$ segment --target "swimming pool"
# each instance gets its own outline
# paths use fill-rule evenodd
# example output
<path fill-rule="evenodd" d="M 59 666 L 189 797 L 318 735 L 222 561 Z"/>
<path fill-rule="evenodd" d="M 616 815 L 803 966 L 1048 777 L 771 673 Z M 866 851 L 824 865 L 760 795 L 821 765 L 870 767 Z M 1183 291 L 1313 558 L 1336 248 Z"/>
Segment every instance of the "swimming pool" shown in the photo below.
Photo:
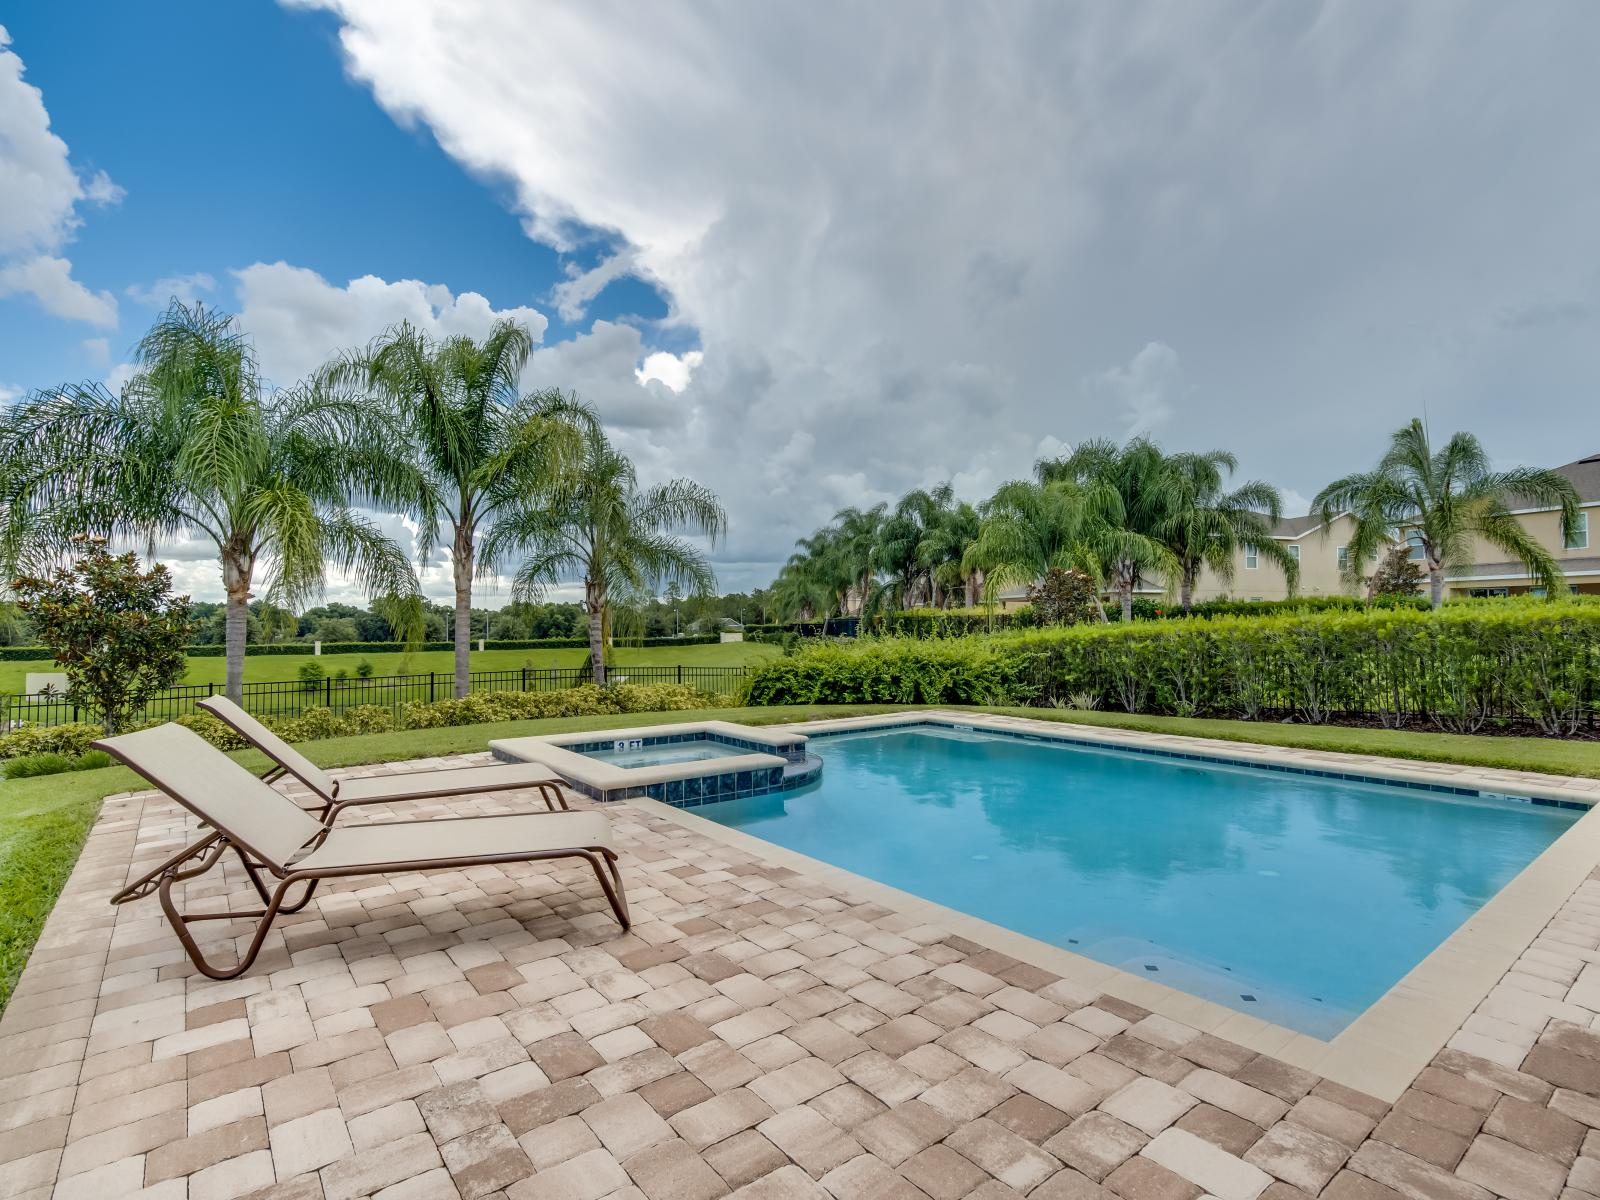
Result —
<path fill-rule="evenodd" d="M 694 810 L 703 817 L 1116 967 L 1320 1038 L 1330 1038 L 1365 1010 L 1583 814 L 1571 809 L 1135 753 L 925 725 L 812 737 L 826 765 L 819 783 L 788 792 L 720 802 Z"/>
<path fill-rule="evenodd" d="M 618 743 L 604 748 L 581 751 L 585 756 L 626 768 L 645 767 L 677 762 L 704 761 L 737 755 L 747 752 L 730 743 L 711 738 L 671 743 L 661 742 L 646 742 L 642 739 L 635 739 L 625 744 Z"/>

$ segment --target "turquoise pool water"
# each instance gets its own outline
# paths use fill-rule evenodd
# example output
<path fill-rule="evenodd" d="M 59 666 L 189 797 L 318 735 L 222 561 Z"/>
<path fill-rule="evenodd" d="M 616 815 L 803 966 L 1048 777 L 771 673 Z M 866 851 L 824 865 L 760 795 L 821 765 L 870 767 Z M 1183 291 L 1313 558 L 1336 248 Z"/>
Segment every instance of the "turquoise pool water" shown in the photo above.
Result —
<path fill-rule="evenodd" d="M 584 752 L 586 756 L 627 768 L 652 766 L 670 763 L 715 759 L 747 754 L 752 752 L 713 738 L 706 738 L 692 741 L 658 744 L 619 750 L 612 748 L 604 750 Z"/>
<path fill-rule="evenodd" d="M 820 782 L 791 792 L 711 804 L 694 810 L 698 815 L 1070 950 L 1315 1036 L 1330 1038 L 1384 993 L 1580 816 L 1581 812 L 1498 800 L 1484 800 L 926 727 L 813 738 L 810 747 L 825 760 Z"/>

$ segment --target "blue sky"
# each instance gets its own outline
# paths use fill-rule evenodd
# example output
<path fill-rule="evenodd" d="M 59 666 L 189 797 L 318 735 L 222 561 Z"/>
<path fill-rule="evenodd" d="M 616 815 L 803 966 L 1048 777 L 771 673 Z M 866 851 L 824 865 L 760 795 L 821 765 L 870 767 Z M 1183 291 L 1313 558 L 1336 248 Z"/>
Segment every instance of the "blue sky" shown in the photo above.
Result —
<path fill-rule="evenodd" d="M 569 261 L 587 270 L 610 246 L 602 234 L 565 257 L 528 237 L 509 204 L 510 186 L 493 172 L 470 173 L 443 152 L 426 126 L 405 128 L 382 111 L 368 90 L 346 79 L 336 41 L 337 23 L 327 13 L 286 9 L 272 3 L 165 0 L 157 6 L 98 0 L 88 3 L 28 5 L 4 19 L 30 85 L 41 90 L 54 133 L 65 141 L 80 175 L 104 170 L 126 193 L 117 204 L 81 211 L 82 223 L 65 251 L 82 283 L 118 299 L 118 326 L 98 330 L 47 315 L 26 295 L 0 299 L 0 383 L 28 388 L 105 373 L 82 341 L 104 336 L 114 363 L 126 357 L 153 310 L 126 293 L 164 278 L 205 273 L 217 282 L 202 298 L 234 308 L 232 271 L 256 262 L 286 261 L 315 271 L 334 284 L 371 273 L 387 280 L 414 278 L 481 294 L 497 308 L 537 305 L 552 321 L 545 340 L 568 338 L 579 329 L 546 301 Z M 666 307 L 652 287 L 629 277 L 611 285 L 588 307 L 587 318 L 662 317 Z"/>

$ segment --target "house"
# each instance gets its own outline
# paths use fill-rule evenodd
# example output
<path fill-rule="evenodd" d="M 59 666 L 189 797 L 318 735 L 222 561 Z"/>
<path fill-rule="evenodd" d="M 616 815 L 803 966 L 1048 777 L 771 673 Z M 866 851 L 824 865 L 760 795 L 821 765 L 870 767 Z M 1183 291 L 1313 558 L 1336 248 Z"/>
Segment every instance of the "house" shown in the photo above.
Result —
<path fill-rule="evenodd" d="M 1570 541 L 1561 535 L 1559 509 L 1513 503 L 1511 509 L 1526 530 L 1553 553 L 1574 593 L 1600 594 L 1600 453 L 1555 468 L 1575 485 L 1583 513 Z M 1358 589 L 1348 580 L 1345 551 L 1356 523 L 1346 513 L 1325 526 L 1314 514 L 1280 519 L 1272 537 L 1299 561 L 1299 596 L 1355 594 Z M 1503 551 L 1476 538 L 1468 564 L 1447 569 L 1446 597 L 1502 596 L 1543 592 L 1520 562 L 1508 562 Z M 1226 597 L 1245 600 L 1276 600 L 1288 597 L 1287 579 L 1279 566 L 1250 546 L 1235 554 L 1233 580 L 1225 582 L 1212 572 L 1203 572 L 1195 590 L 1195 602 Z M 1153 600 L 1170 596 L 1164 579 L 1145 580 L 1137 593 Z M 1003 611 L 1026 604 L 1026 588 L 1013 588 L 998 598 Z M 1368 575 L 1377 565 L 1376 557 L 1361 572 Z"/>
<path fill-rule="evenodd" d="M 1600 595 L 1600 527 L 1591 534 L 1591 526 L 1600 526 L 1600 453 L 1555 468 L 1575 485 L 1583 512 L 1571 539 L 1562 538 L 1559 509 L 1513 503 L 1511 509 L 1526 531 L 1553 553 L 1573 591 Z M 1355 521 L 1343 514 L 1325 528 L 1314 516 L 1286 518 L 1278 523 L 1273 537 L 1300 561 L 1300 595 L 1325 595 L 1355 592 L 1345 573 L 1345 552 Z M 1507 560 L 1504 552 L 1478 538 L 1471 549 L 1469 563 L 1446 570 L 1446 595 L 1451 597 L 1543 594 L 1522 563 Z M 1196 600 L 1228 596 L 1238 599 L 1282 599 L 1288 595 L 1286 578 L 1278 566 L 1247 547 L 1235 556 L 1234 579 L 1226 585 L 1210 572 L 1203 574 L 1196 590 Z"/>

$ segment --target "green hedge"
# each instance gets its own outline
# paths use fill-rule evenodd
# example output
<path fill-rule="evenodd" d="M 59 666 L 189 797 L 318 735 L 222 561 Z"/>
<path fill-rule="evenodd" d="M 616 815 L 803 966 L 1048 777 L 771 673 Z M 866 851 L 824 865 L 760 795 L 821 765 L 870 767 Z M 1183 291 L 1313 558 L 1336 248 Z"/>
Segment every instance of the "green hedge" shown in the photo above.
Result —
<path fill-rule="evenodd" d="M 1554 602 L 1448 605 L 1435 612 L 1406 608 L 1079 627 L 952 639 L 867 638 L 853 644 L 818 646 L 750 670 L 744 694 L 748 704 L 851 703 L 998 703 L 1108 707 L 1133 712 L 1295 719 L 1317 724 L 1357 715 L 1391 726 L 1423 723 L 1454 732 L 1476 732 L 1491 723 L 1526 721 L 1545 734 L 1568 736 L 1592 726 L 1600 682 L 1600 604 Z"/>
<path fill-rule="evenodd" d="M 555 649 L 588 648 L 588 640 L 579 638 L 525 640 L 486 640 L 486 650 Z M 327 642 L 322 645 L 322 655 L 381 653 L 403 653 L 409 648 L 402 642 Z M 277 655 L 311 655 L 314 649 L 313 643 L 259 643 L 246 645 L 246 656 Z M 718 633 L 641 639 L 644 647 L 713 644 L 721 641 Z M 0 661 L 25 661 L 50 660 L 53 656 L 48 648 L 39 646 L 23 647 L 0 647 Z M 188 646 L 185 652 L 188 657 L 222 657 L 226 651 L 222 644 Z M 426 651 L 446 651 L 454 649 L 454 642 L 427 642 L 411 648 Z"/>

